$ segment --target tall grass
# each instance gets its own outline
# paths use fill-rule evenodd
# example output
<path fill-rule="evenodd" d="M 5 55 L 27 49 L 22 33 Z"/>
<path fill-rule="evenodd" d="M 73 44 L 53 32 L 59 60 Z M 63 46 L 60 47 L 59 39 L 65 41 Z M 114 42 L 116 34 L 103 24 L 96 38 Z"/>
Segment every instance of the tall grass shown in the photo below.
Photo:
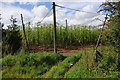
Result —
<path fill-rule="evenodd" d="M 49 70 L 50 71 L 45 74 L 40 77 L 42 78 L 63 78 L 64 74 L 70 69 L 72 63 L 73 66 L 82 56 L 82 54 L 77 54 L 79 55 L 74 55 L 68 56 L 65 60 L 54 66 Z"/>
<path fill-rule="evenodd" d="M 20 51 L 18 55 L 8 55 L 5 57 L 1 59 L 0 58 L 0 62 L 2 62 L 2 77 L 5 78 L 34 78 L 41 75 L 47 71 L 53 66 L 59 62 L 63 61 L 66 57 L 62 55 L 58 54 L 50 53 L 42 54 L 44 53 L 33 53 L 35 54 L 31 53 L 30 54 L 26 53 L 23 49 L 22 51 Z"/>
<path fill-rule="evenodd" d="M 59 25 L 57 25 L 57 44 L 60 45 L 66 45 L 67 42 L 67 45 L 77 45 L 91 43 L 96 43 L 97 37 L 98 39 L 99 32 L 98 28 L 97 28 L 93 26 L 79 26 L 81 25 L 75 26 L 77 25 L 72 26 L 68 26 L 67 28 L 63 26 Z M 26 32 L 29 43 L 30 44 L 45 45 L 45 44 L 50 45 L 54 44 L 53 43 L 53 30 L 54 26 L 51 24 L 47 25 L 49 24 L 44 25 L 46 24 L 42 25 L 36 25 L 36 27 L 32 27 L 32 25 L 31 24 L 27 24 L 26 28 Z"/>
<path fill-rule="evenodd" d="M 89 51 L 86 55 L 86 53 L 75 54 L 71 55 L 66 55 L 51 53 L 29 53 L 22 50 L 16 55 L 8 55 L 0 59 L 0 63 L 2 63 L 2 70 L 0 71 L 0 75 L 2 72 L 2 78 L 110 78 L 115 78 L 115 80 L 119 80 L 116 78 L 120 78 L 120 72 L 118 71 L 119 67 L 118 68 L 119 63 L 118 58 L 119 55 L 114 52 L 111 51 L 112 47 L 105 47 L 101 46 L 103 47 L 98 47 L 99 50 L 103 56 L 103 58 L 99 60 L 101 61 L 96 62 L 94 59 L 94 55 L 93 51 Z M 91 46 L 88 50 L 92 49 Z"/>

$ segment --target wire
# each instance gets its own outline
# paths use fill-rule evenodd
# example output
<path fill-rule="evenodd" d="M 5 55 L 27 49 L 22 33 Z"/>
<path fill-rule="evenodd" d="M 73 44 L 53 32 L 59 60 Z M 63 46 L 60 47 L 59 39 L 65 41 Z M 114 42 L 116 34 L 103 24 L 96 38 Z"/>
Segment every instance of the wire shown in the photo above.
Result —
<path fill-rule="evenodd" d="M 88 13 L 95 14 L 104 15 L 102 14 L 96 13 L 84 11 L 79 10 L 66 7 L 58 5 L 55 6 L 59 7 L 64 8 L 76 11 Z"/>
<path fill-rule="evenodd" d="M 52 9 L 52 7 L 50 10 L 45 16 L 39 23 L 41 23 L 50 13 Z"/>

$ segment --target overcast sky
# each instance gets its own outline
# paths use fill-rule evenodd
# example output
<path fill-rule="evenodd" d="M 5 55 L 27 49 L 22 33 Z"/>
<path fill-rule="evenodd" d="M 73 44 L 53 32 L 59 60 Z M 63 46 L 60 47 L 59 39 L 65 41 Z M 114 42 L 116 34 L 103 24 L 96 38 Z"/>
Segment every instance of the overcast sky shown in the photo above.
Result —
<path fill-rule="evenodd" d="M 39 21 L 41 21 L 50 10 L 52 6 L 52 1 L 55 1 L 53 0 L 0 0 L 0 9 L 2 16 L 1 15 L 2 19 L 2 22 L 5 24 L 10 24 L 10 19 L 12 14 L 16 19 L 17 17 L 18 24 L 21 24 L 20 18 L 20 14 L 22 13 L 24 18 L 25 23 L 29 21 L 33 23 L 33 24 Z M 96 25 L 94 26 L 101 24 L 101 21 L 98 20 L 94 21 L 92 21 L 96 18 L 100 18 L 98 19 L 104 20 L 104 15 L 99 15 L 104 13 L 96 14 L 94 14 L 82 12 L 79 12 L 71 10 L 64 8 L 62 8 L 56 7 L 56 11 L 57 21 L 59 24 L 64 25 L 65 23 L 66 18 L 68 20 L 68 24 L 71 25 L 75 25 L 79 24 L 84 25 Z M 106 0 L 100 0 L 96 1 L 90 0 L 83 0 L 79 1 L 81 0 L 75 2 L 75 0 L 73 1 L 74 0 L 67 1 L 69 0 L 64 1 L 66 0 L 60 0 L 55 2 L 57 3 L 55 4 L 70 8 L 77 9 L 83 11 L 91 12 L 96 13 L 99 9 L 100 4 L 104 2 Z M 46 22 L 47 23 L 53 23 L 53 15 L 51 10 L 51 13 L 46 17 L 42 23 Z"/>

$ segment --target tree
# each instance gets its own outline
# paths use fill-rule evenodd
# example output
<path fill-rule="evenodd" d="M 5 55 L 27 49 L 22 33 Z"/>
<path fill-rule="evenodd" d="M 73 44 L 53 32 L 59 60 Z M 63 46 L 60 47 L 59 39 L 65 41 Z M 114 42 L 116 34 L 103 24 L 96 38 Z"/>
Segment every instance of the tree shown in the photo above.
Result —
<path fill-rule="evenodd" d="M 14 54 L 19 48 L 20 50 L 21 44 L 21 40 L 22 40 L 19 30 L 19 26 L 17 25 L 16 24 L 17 21 L 15 17 L 14 19 L 12 15 L 10 20 L 12 23 L 12 24 L 7 26 L 8 28 L 9 29 L 4 29 L 2 30 L 3 38 L 3 53 L 8 53 L 6 54 L 10 53 Z"/>
<path fill-rule="evenodd" d="M 107 2 L 103 3 L 100 7 L 101 7 L 103 8 L 99 10 L 99 12 L 104 11 L 102 12 L 107 12 L 111 15 L 110 16 L 108 23 L 109 27 L 107 28 L 110 29 L 110 35 L 107 36 L 108 40 L 110 41 L 111 45 L 115 47 L 115 50 L 118 54 L 118 71 L 120 71 L 120 66 L 119 68 L 120 64 L 120 1 L 116 2 Z"/>
<path fill-rule="evenodd" d="M 2 29 L 4 25 L 1 21 L 0 24 L 0 44 L 2 40 Z M 1 13 L 0 16 L 0 21 L 2 18 L 1 17 Z"/>
<path fill-rule="evenodd" d="M 97 12 L 99 12 L 103 11 L 104 13 L 108 13 L 110 17 L 107 24 L 108 24 L 109 27 L 107 28 L 110 29 L 110 35 L 107 36 L 107 37 L 111 44 L 112 45 L 115 47 L 115 51 L 118 53 L 120 53 L 120 1 L 116 2 L 106 2 L 100 5 L 101 9 Z"/>

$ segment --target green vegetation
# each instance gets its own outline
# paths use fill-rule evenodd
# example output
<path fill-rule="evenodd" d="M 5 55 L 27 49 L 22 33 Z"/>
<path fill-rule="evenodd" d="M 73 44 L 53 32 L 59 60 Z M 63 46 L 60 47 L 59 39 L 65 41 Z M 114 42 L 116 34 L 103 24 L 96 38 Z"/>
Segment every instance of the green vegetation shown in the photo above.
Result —
<path fill-rule="evenodd" d="M 113 45 L 116 49 L 114 50 L 118 53 L 120 53 L 120 1 L 116 2 L 106 2 L 100 5 L 101 9 L 98 11 L 101 12 L 101 11 L 109 13 L 110 16 L 108 22 L 107 21 L 108 27 L 108 29 L 110 33 L 111 34 L 107 35 L 107 37 L 108 39 L 112 46 Z"/>
<path fill-rule="evenodd" d="M 94 50 L 96 41 L 97 41 L 100 31 L 100 29 L 96 27 L 92 26 L 83 26 L 77 25 L 65 27 L 58 24 L 56 30 L 57 28 L 57 46 L 59 50 L 59 46 L 60 47 L 64 48 L 69 49 L 69 48 L 65 48 L 70 46 L 70 49 L 74 46 L 76 48 L 79 50 L 84 51 L 78 54 L 66 55 L 51 53 L 37 53 L 29 52 L 33 50 L 32 49 L 28 52 L 27 52 L 24 39 L 23 30 L 18 28 L 21 28 L 21 26 L 17 26 L 16 23 L 16 18 L 11 17 L 10 21 L 11 20 L 12 24 L 8 26 L 8 29 L 2 29 L 3 38 L 2 39 L 2 44 L 0 41 L 0 46 L 3 45 L 2 50 L 3 56 L 0 60 L 0 66 L 2 63 L 2 70 L 0 71 L 0 75 L 2 72 L 2 77 L 5 78 L 120 78 L 120 60 L 119 56 L 120 50 L 120 2 L 116 3 L 117 2 L 106 2 L 101 5 L 101 7 L 100 11 L 108 11 L 106 12 L 110 14 L 110 16 L 108 19 L 106 27 L 107 26 L 103 31 L 101 40 L 97 50 L 99 50 L 98 51 L 102 57 L 96 56 Z M 38 48 L 41 48 L 43 45 L 48 48 L 53 48 L 53 25 L 51 24 L 40 24 L 39 22 L 33 26 L 29 21 L 26 25 L 26 33 L 30 48 L 31 46 L 33 47 L 37 45 Z M 77 48 L 78 46 L 84 47 L 81 49 Z M 4 25 L 0 22 L 3 28 Z M 97 61 L 95 61 L 96 59 L 97 57 Z"/>
<path fill-rule="evenodd" d="M 104 54 L 104 58 L 99 62 L 95 65 L 97 66 L 93 68 L 92 73 L 93 76 L 99 78 L 104 78 L 102 77 L 111 78 L 118 78 L 119 77 L 120 79 L 120 72 L 118 70 L 119 66 L 118 68 L 118 55 L 113 53 L 106 53 L 108 54 Z"/>
<path fill-rule="evenodd" d="M 91 53 L 89 53 L 85 55 L 73 66 L 73 68 L 64 75 L 64 78 L 118 78 L 120 75 L 119 71 L 118 70 L 118 65 L 117 67 L 118 63 L 118 55 L 113 53 L 103 53 L 101 54 L 105 57 L 102 59 L 97 63 L 94 61 L 94 55 Z"/>
<path fill-rule="evenodd" d="M 21 78 L 27 78 L 36 77 L 47 71 L 54 65 L 60 61 L 64 60 L 65 56 L 60 55 L 60 54 L 47 53 L 43 54 L 45 53 L 34 53 L 34 54 L 32 53 L 28 54 L 27 52 L 26 55 L 24 51 L 22 51 L 17 55 L 13 55 L 15 56 L 9 55 L 7 56 L 2 59 L 3 69 L 2 74 L 4 79 L 5 78 L 14 78 L 12 77 Z"/>
<path fill-rule="evenodd" d="M 6 54 L 10 53 L 13 54 L 17 52 L 17 50 L 19 50 L 21 48 L 22 44 L 21 43 L 22 39 L 21 35 L 19 31 L 20 31 L 19 28 L 18 24 L 17 26 L 16 23 L 17 21 L 15 17 L 14 19 L 12 15 L 10 20 L 12 24 L 8 26 L 7 25 L 8 29 L 2 29 L 2 53 L 6 53 Z"/>
<path fill-rule="evenodd" d="M 63 45 L 60 46 L 67 45 L 65 44 L 67 43 L 69 45 L 75 45 L 79 44 L 80 45 L 90 43 L 88 44 L 92 43 L 92 44 L 96 43 L 96 41 L 98 37 L 99 33 L 99 29 L 93 26 L 68 26 L 67 30 L 66 27 L 59 25 L 57 27 L 57 45 L 59 45 L 59 47 L 61 43 Z M 37 27 L 32 27 L 31 29 L 31 25 L 30 22 L 26 24 L 26 31 L 29 43 L 29 44 L 33 45 L 32 44 L 36 45 L 34 44 L 39 45 L 53 45 L 53 26 L 52 24 L 48 25 L 37 25 Z M 23 33 L 22 30 L 21 33 Z"/>
<path fill-rule="evenodd" d="M 89 77 L 89 73 L 88 75 L 89 71 L 87 69 L 87 63 L 86 63 L 84 58 L 83 60 L 83 56 L 75 65 L 73 68 L 64 75 L 64 78 L 88 78 Z M 79 74 L 78 75 L 78 73 L 79 73 Z"/>
<path fill-rule="evenodd" d="M 3 65 L 2 74 L 3 78 L 117 78 L 119 77 L 120 79 L 120 74 L 118 71 L 118 54 L 116 54 L 113 50 L 115 49 L 111 47 L 107 47 L 101 46 L 103 47 L 99 47 L 99 50 L 103 56 L 103 59 L 100 59 L 99 62 L 95 62 L 94 53 L 93 54 L 93 50 L 91 47 L 91 51 L 86 53 L 75 54 L 71 55 L 64 55 L 52 53 L 27 53 L 24 51 L 19 52 L 19 54 L 15 55 L 8 55 L 1 59 L 0 58 L 0 63 L 2 59 L 2 63 Z M 90 48 L 87 49 L 90 50 Z M 112 51 L 114 52 L 111 52 Z"/>
<path fill-rule="evenodd" d="M 68 71 L 66 70 L 70 70 L 68 69 L 77 62 L 81 57 L 81 55 L 79 54 L 77 55 L 73 55 L 69 56 L 63 61 L 56 65 L 51 68 L 49 72 L 48 72 L 44 75 L 41 77 L 46 78 L 63 78 L 64 74 Z"/>

